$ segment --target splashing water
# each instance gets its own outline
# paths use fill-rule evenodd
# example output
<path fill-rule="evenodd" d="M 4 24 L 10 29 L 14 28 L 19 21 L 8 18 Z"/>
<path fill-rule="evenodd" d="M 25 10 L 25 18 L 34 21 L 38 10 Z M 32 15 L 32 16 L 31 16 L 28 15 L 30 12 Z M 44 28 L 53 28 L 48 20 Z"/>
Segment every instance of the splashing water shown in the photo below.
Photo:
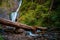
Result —
<path fill-rule="evenodd" d="M 19 5 L 16 11 L 11 13 L 10 18 L 11 21 L 14 22 L 15 22 L 19 14 L 18 13 L 19 10 L 22 3 L 22 0 L 20 0 L 19 3 Z M 13 27 L 9 27 L 7 26 L 8 29 L 12 29 L 15 30 L 15 28 Z"/>
<path fill-rule="evenodd" d="M 18 12 L 22 3 L 22 0 L 20 0 L 19 5 L 19 6 L 16 11 L 11 13 L 11 21 L 14 22 L 15 22 L 16 19 L 18 15 Z M 33 36 L 38 36 L 38 34 L 33 34 L 32 32 L 28 31 L 27 30 L 28 35 Z M 40 32 L 38 29 L 37 32 Z"/>
<path fill-rule="evenodd" d="M 36 37 L 40 35 L 36 34 L 34 34 L 30 31 L 27 31 L 27 35 L 29 35 L 35 37 L 36 35 Z M 41 32 L 41 30 L 37 30 L 36 32 Z"/>
<path fill-rule="evenodd" d="M 11 21 L 14 22 L 15 22 L 15 21 L 18 16 L 18 12 L 21 6 L 22 2 L 22 0 L 20 0 L 19 5 L 19 6 L 16 11 L 11 13 Z"/>
<path fill-rule="evenodd" d="M 33 34 L 32 32 L 28 31 L 27 30 L 27 35 L 34 36 L 38 36 L 38 34 Z"/>
<path fill-rule="evenodd" d="M 20 0 L 19 5 L 19 6 L 16 11 L 11 14 L 11 18 L 12 22 L 16 22 L 15 21 L 18 15 L 18 12 L 22 3 L 22 0 Z M 33 36 L 38 36 L 38 34 L 33 34 L 32 32 L 28 31 L 27 30 L 28 35 Z M 39 29 L 38 31 L 40 32 Z"/>

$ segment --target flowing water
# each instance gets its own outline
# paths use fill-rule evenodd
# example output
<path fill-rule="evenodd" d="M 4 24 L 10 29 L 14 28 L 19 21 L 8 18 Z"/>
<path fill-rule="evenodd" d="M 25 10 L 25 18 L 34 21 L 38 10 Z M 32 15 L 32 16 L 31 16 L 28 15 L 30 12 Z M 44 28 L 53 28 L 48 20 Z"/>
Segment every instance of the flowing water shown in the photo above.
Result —
<path fill-rule="evenodd" d="M 15 21 L 18 16 L 18 12 L 21 6 L 22 2 L 22 0 L 20 0 L 19 5 L 19 6 L 16 11 L 11 13 L 11 18 L 12 22 L 16 22 Z M 27 34 L 31 36 L 39 36 L 36 34 L 31 33 L 33 32 L 28 31 L 27 30 Z M 39 30 L 38 29 L 38 31 L 39 31 Z"/>
<path fill-rule="evenodd" d="M 19 6 L 16 11 L 11 13 L 11 21 L 14 22 L 15 22 L 15 21 L 19 14 L 18 13 L 19 10 L 21 6 L 22 2 L 22 0 L 20 0 L 19 5 Z"/>
<path fill-rule="evenodd" d="M 25 32 L 27 33 L 27 35 L 35 37 L 40 36 L 41 36 L 41 35 L 33 33 L 30 31 Z M 37 30 L 36 32 L 41 32 L 41 30 Z"/>
<path fill-rule="evenodd" d="M 18 12 L 21 6 L 22 2 L 22 0 L 20 0 L 18 4 L 19 4 L 19 5 L 16 11 L 11 13 L 10 15 L 10 19 L 12 22 L 16 22 L 16 20 L 18 17 L 19 13 Z M 16 30 L 14 29 L 16 28 L 12 27 L 7 26 L 8 29 Z"/>
<path fill-rule="evenodd" d="M 18 12 L 21 6 L 22 2 L 22 0 L 20 0 L 19 5 L 19 6 L 16 11 L 11 13 L 11 21 L 14 22 L 15 22 L 15 21 L 18 16 Z M 30 31 L 27 31 L 27 34 L 31 36 L 38 36 L 38 34 L 34 34 Z M 37 30 L 37 31 L 41 32 L 38 30 Z"/>

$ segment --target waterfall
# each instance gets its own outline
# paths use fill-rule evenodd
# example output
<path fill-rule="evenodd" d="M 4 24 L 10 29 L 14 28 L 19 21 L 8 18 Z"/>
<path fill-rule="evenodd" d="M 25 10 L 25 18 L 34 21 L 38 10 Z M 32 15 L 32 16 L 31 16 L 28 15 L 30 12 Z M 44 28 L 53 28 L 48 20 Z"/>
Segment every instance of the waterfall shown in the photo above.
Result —
<path fill-rule="evenodd" d="M 22 0 L 20 0 L 19 5 L 19 6 L 16 11 L 11 13 L 11 18 L 12 22 L 16 22 L 15 21 L 18 15 L 18 12 L 21 6 L 22 2 Z M 38 36 L 38 34 L 34 34 L 30 31 L 27 31 L 26 33 L 31 36 Z M 37 32 L 40 32 L 40 30 L 37 30 Z"/>
<path fill-rule="evenodd" d="M 22 0 L 20 0 L 19 3 L 19 5 L 16 11 L 11 13 L 10 16 L 10 20 L 13 22 L 15 22 L 19 14 L 18 13 L 19 10 L 21 6 L 22 2 Z M 9 27 L 7 26 L 8 29 L 12 29 L 15 30 L 15 28 L 13 27 Z"/>
<path fill-rule="evenodd" d="M 22 0 L 20 0 L 19 5 L 19 6 L 16 11 L 17 12 L 18 12 L 22 3 Z"/>
<path fill-rule="evenodd" d="M 18 16 L 18 12 L 21 6 L 22 2 L 22 0 L 20 0 L 19 5 L 19 6 L 16 11 L 11 13 L 11 21 L 14 22 L 15 22 L 15 21 Z"/>

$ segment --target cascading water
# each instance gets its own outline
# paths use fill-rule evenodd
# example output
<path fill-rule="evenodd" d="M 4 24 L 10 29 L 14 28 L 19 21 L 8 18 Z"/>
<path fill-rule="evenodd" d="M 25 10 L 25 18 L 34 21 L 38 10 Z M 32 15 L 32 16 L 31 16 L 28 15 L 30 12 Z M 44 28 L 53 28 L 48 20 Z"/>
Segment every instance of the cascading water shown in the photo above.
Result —
<path fill-rule="evenodd" d="M 35 37 L 40 36 L 42 35 L 32 33 L 31 31 L 27 31 L 27 35 L 28 35 Z M 41 32 L 41 30 L 37 30 L 36 32 Z"/>
<path fill-rule="evenodd" d="M 18 16 L 18 12 L 22 3 L 22 0 L 20 0 L 19 5 L 19 6 L 16 11 L 11 13 L 11 21 L 14 22 L 15 22 L 15 21 Z M 26 31 L 27 34 L 31 36 L 38 36 L 38 34 L 34 34 L 30 31 Z M 37 32 L 40 32 L 40 30 L 37 30 Z"/>
<path fill-rule="evenodd" d="M 19 5 L 19 6 L 16 11 L 11 13 L 11 18 L 12 22 L 16 22 L 15 21 L 18 16 L 18 12 L 21 6 L 22 2 L 22 0 L 20 0 Z"/>
<path fill-rule="evenodd" d="M 34 34 L 30 31 L 27 31 L 26 34 L 30 36 L 38 36 L 38 34 Z"/>
<path fill-rule="evenodd" d="M 15 22 L 19 14 L 18 13 L 19 10 L 21 6 L 22 2 L 22 0 L 20 0 L 18 4 L 19 4 L 19 5 L 16 11 L 11 13 L 10 16 L 10 20 L 13 22 Z M 6 28 L 15 30 L 15 28 L 13 27 L 8 27 Z"/>
<path fill-rule="evenodd" d="M 15 21 L 18 15 L 18 12 L 22 3 L 22 0 L 20 0 L 19 5 L 19 6 L 15 12 L 11 13 L 11 18 L 12 22 L 16 22 Z M 38 34 L 34 34 L 30 31 L 27 31 L 27 34 L 31 36 L 38 36 Z M 39 29 L 38 31 L 40 32 Z"/>
<path fill-rule="evenodd" d="M 18 15 L 18 12 L 22 3 L 22 0 L 20 0 L 19 6 L 15 12 L 11 13 L 11 18 L 12 22 L 16 22 L 15 21 Z M 31 33 L 33 32 L 27 31 L 28 35 L 32 36 L 36 36 L 38 35 Z"/>

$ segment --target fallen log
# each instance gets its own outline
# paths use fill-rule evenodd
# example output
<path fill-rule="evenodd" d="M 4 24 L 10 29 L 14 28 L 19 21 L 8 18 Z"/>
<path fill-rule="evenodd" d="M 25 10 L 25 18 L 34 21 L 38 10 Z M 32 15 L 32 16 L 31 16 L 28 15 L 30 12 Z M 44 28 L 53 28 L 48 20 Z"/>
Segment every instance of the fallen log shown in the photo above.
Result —
<path fill-rule="evenodd" d="M 43 30 L 47 30 L 49 28 L 45 27 L 35 27 L 36 29 Z"/>
<path fill-rule="evenodd" d="M 37 29 L 31 26 L 25 25 L 27 24 L 22 24 L 17 22 L 13 22 L 11 21 L 0 17 L 0 24 L 1 24 L 13 27 L 25 29 L 30 30 L 35 30 Z"/>
<path fill-rule="evenodd" d="M 44 27 L 36 27 L 25 25 L 27 24 L 22 24 L 17 22 L 13 22 L 11 21 L 0 17 L 0 24 L 1 24 L 13 27 L 20 29 L 21 27 L 23 29 L 36 31 L 37 29 L 42 30 L 46 30 L 48 28 Z"/>

